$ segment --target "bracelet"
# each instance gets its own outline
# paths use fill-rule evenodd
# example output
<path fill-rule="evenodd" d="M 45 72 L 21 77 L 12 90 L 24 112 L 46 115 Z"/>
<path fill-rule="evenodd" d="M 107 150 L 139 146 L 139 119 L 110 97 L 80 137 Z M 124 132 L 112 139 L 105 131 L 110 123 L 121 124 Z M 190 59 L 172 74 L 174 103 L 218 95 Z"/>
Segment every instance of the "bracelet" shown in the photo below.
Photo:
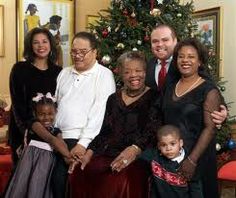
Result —
<path fill-rule="evenodd" d="M 197 166 L 197 164 L 188 156 L 187 158 L 192 165 Z"/>
<path fill-rule="evenodd" d="M 133 144 L 131 146 L 133 147 L 138 151 L 142 150 L 137 146 L 138 145 Z"/>

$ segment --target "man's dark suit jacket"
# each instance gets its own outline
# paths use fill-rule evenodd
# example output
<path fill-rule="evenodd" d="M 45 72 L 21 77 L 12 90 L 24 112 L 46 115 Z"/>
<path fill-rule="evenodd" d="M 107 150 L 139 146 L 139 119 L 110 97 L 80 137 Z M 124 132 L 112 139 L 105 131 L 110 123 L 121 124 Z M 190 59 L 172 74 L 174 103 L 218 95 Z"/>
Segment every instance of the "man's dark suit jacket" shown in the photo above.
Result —
<path fill-rule="evenodd" d="M 157 62 L 157 60 L 156 58 L 152 58 L 148 63 L 147 65 L 146 76 L 146 85 L 155 90 L 156 89 L 157 91 L 157 85 L 155 79 L 155 70 Z M 168 85 L 172 83 L 177 81 L 180 77 L 180 74 L 177 69 L 176 66 L 173 65 L 173 62 L 171 62 L 169 68 L 166 78 L 164 86 L 162 91 L 164 91 Z"/>

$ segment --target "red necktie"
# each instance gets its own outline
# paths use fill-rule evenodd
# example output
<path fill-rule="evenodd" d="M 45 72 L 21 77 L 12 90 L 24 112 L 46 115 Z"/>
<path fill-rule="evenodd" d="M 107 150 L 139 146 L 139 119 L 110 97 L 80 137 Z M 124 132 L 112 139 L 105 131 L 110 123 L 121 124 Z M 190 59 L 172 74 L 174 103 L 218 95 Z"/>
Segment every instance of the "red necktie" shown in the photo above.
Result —
<path fill-rule="evenodd" d="M 166 73 L 166 67 L 165 67 L 167 62 L 164 60 L 162 61 L 161 62 L 161 68 L 158 75 L 158 88 L 160 91 L 163 87 L 165 80 L 166 75 L 167 71 Z"/>

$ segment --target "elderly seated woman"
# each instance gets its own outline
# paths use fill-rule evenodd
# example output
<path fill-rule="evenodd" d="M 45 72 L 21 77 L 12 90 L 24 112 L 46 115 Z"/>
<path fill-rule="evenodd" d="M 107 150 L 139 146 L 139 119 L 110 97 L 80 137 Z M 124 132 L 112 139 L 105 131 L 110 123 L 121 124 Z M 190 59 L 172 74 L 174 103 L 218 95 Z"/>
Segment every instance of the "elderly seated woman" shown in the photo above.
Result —
<path fill-rule="evenodd" d="M 154 131 L 161 123 L 159 115 L 151 116 L 149 112 L 152 103 L 156 98 L 155 92 L 145 85 L 146 63 L 144 56 L 139 52 L 127 52 L 120 56 L 118 60 L 119 71 L 124 84 L 123 88 L 110 96 L 107 102 L 105 117 L 100 133 L 90 144 L 84 157 L 81 164 L 77 166 L 74 172 L 70 177 L 71 197 L 90 197 L 94 198 L 129 197 L 141 198 L 148 197 L 148 180 L 149 174 L 148 169 L 144 163 L 138 160 L 135 160 L 137 155 L 149 144 L 153 138 Z"/>

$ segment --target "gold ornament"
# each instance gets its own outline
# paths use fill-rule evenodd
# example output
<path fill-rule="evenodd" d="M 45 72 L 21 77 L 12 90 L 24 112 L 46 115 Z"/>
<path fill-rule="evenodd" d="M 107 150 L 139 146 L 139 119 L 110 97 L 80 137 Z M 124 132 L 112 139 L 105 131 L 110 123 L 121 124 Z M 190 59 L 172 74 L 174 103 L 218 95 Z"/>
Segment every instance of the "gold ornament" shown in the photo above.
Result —
<path fill-rule="evenodd" d="M 157 8 L 154 8 L 154 9 L 150 11 L 150 15 L 154 16 L 154 17 L 162 15 L 161 14 L 161 10 Z"/>

